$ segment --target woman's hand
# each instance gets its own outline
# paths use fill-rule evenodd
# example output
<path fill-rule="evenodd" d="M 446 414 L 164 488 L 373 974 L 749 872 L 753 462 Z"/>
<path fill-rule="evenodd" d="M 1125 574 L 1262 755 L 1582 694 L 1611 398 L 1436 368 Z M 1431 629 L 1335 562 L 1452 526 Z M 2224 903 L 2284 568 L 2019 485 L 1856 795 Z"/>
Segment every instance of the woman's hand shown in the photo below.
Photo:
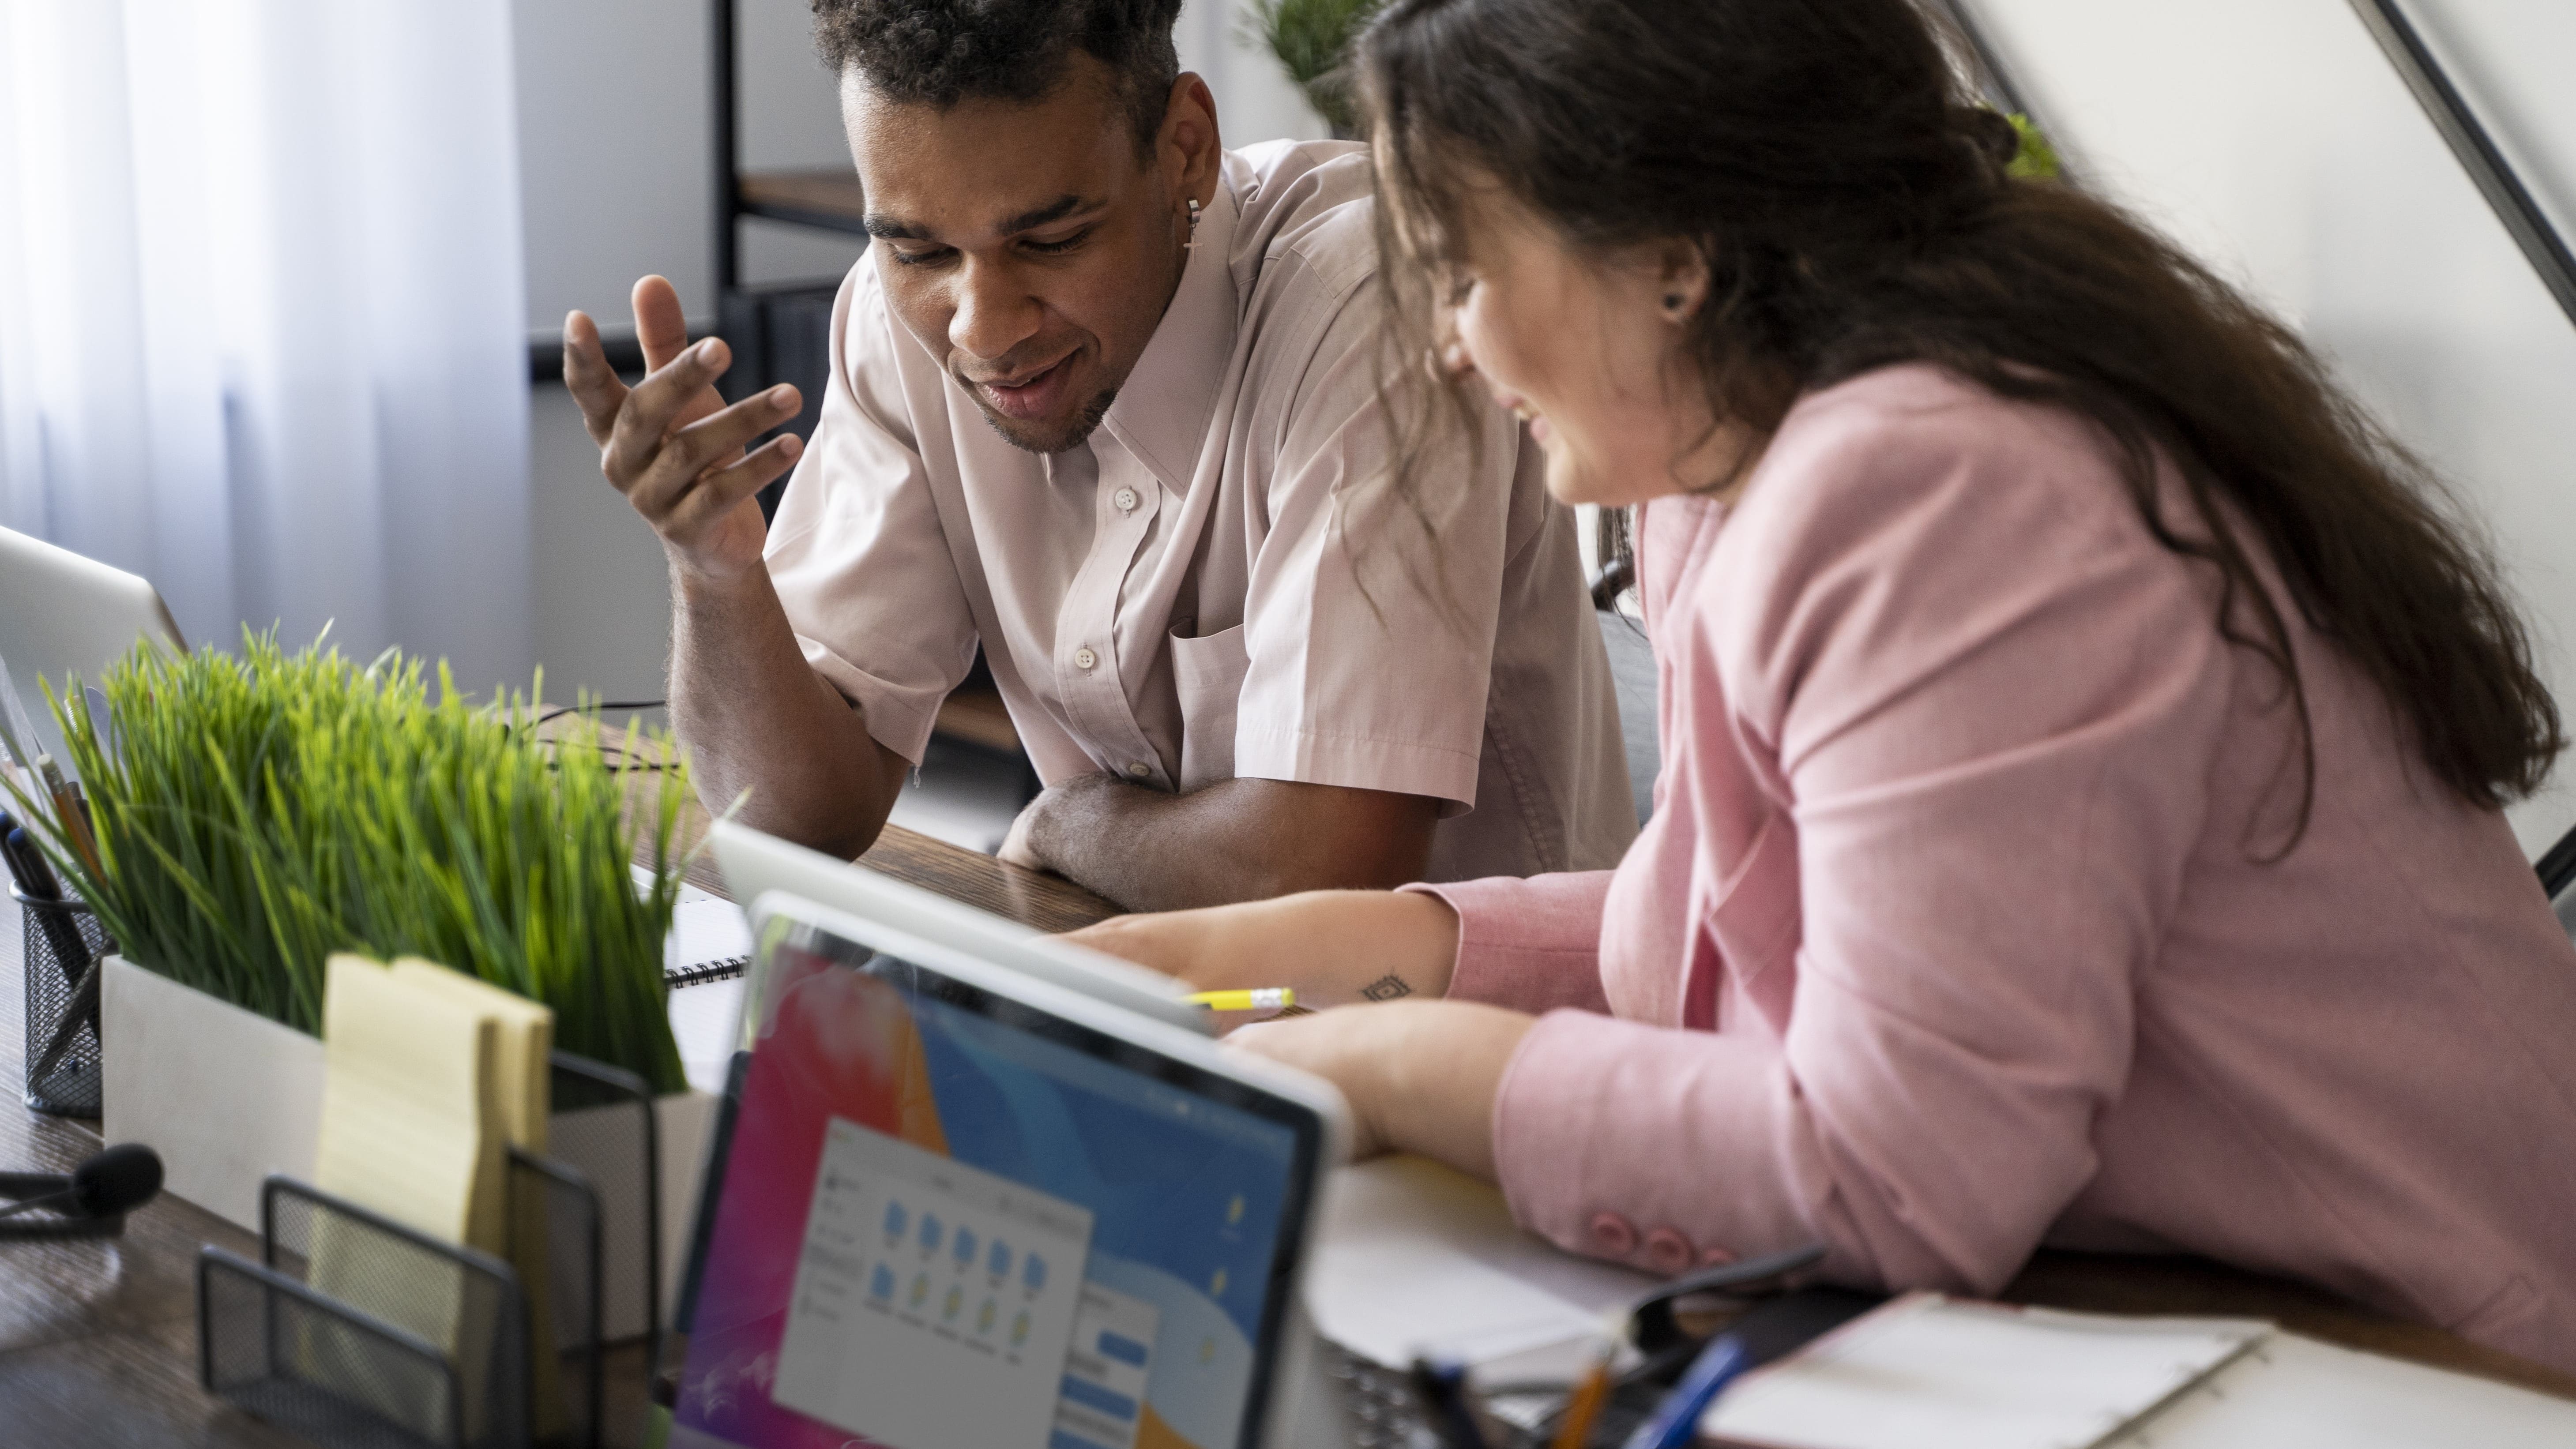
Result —
<path fill-rule="evenodd" d="M 1476 1002 L 1400 1002 L 1366 1010 L 1346 1009 L 1246 1026 L 1233 1033 L 1228 1044 L 1324 1077 L 1338 1086 L 1351 1106 L 1356 1159 L 1391 1151 L 1430 1156 L 1491 1182 L 1496 1176 L 1491 1121 L 1500 1084 L 1512 1056 L 1537 1018 Z"/>
<path fill-rule="evenodd" d="M 1459 927 L 1455 912 L 1435 895 L 1373 891 L 1317 891 L 1245 904 L 1112 918 L 1066 936 L 1071 942 L 1169 974 L 1204 990 L 1291 986 L 1302 1004 L 1319 1008 L 1358 1002 L 1441 996 L 1447 989 L 1457 952 Z"/>

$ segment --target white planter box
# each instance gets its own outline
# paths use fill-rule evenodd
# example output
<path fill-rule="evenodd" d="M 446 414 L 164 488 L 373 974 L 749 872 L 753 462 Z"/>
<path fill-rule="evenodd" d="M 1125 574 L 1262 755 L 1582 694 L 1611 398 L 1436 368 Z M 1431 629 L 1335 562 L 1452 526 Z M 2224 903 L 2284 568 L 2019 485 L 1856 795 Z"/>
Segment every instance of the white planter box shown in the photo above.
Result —
<path fill-rule="evenodd" d="M 109 1143 L 143 1142 L 162 1156 L 165 1190 L 199 1205 L 254 1233 L 259 1229 L 259 1184 L 278 1171 L 308 1182 L 313 1179 L 325 1070 L 320 1040 L 202 993 L 111 954 L 103 963 L 101 1010 L 103 1135 Z"/>
<path fill-rule="evenodd" d="M 323 1042 L 110 955 L 102 970 L 103 1132 L 107 1141 L 148 1143 L 164 1160 L 165 1191 L 189 1200 L 250 1231 L 258 1232 L 260 1184 L 273 1172 L 313 1180 L 325 1073 Z M 699 1184 L 717 1112 L 718 1098 L 693 1090 L 656 1101 L 666 1322 L 676 1295 Z M 613 1340 L 643 1331 L 640 1274 L 611 1271 L 603 1290 L 605 1333 Z"/>

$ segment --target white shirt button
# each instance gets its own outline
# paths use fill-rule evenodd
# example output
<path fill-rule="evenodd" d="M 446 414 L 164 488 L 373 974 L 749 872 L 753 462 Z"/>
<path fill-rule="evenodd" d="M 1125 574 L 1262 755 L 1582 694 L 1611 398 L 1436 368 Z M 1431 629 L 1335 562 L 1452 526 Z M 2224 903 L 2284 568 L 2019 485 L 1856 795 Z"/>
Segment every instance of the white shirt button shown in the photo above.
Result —
<path fill-rule="evenodd" d="M 1099 660 L 1094 650 L 1088 647 L 1084 647 L 1077 650 L 1073 656 L 1073 661 L 1079 669 L 1087 671 L 1093 669 Z"/>
<path fill-rule="evenodd" d="M 1143 762 L 1132 762 L 1126 768 L 1128 774 L 1132 777 L 1140 779 L 1145 778 L 1151 774 L 1151 767 Z"/>
<path fill-rule="evenodd" d="M 1132 487 L 1122 486 L 1115 491 L 1112 498 L 1114 505 L 1122 512 L 1132 512 L 1138 505 L 1140 500 L 1138 492 Z"/>

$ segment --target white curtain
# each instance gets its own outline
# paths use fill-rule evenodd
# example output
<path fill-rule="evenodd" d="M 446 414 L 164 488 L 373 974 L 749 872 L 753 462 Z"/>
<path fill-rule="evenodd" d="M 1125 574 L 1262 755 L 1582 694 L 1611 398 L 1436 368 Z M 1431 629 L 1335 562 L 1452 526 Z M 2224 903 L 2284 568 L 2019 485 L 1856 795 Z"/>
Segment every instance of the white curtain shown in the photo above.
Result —
<path fill-rule="evenodd" d="M 508 0 L 0 0 L 0 523 L 145 575 L 158 585 L 193 642 L 231 646 L 245 621 L 301 643 L 332 622 L 334 639 L 361 658 L 388 644 L 452 659 L 468 688 L 526 679 L 532 641 L 523 280 Z"/>

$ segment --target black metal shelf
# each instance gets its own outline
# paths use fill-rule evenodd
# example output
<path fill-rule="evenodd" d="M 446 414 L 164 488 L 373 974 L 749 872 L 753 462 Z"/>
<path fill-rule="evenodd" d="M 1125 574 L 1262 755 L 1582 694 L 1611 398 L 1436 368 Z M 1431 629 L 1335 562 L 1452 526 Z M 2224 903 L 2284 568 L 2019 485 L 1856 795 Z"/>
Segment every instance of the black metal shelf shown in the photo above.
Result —
<path fill-rule="evenodd" d="M 2576 259 L 2428 47 L 2399 0 L 2350 0 L 2352 7 L 2563 312 L 2576 323 Z"/>

